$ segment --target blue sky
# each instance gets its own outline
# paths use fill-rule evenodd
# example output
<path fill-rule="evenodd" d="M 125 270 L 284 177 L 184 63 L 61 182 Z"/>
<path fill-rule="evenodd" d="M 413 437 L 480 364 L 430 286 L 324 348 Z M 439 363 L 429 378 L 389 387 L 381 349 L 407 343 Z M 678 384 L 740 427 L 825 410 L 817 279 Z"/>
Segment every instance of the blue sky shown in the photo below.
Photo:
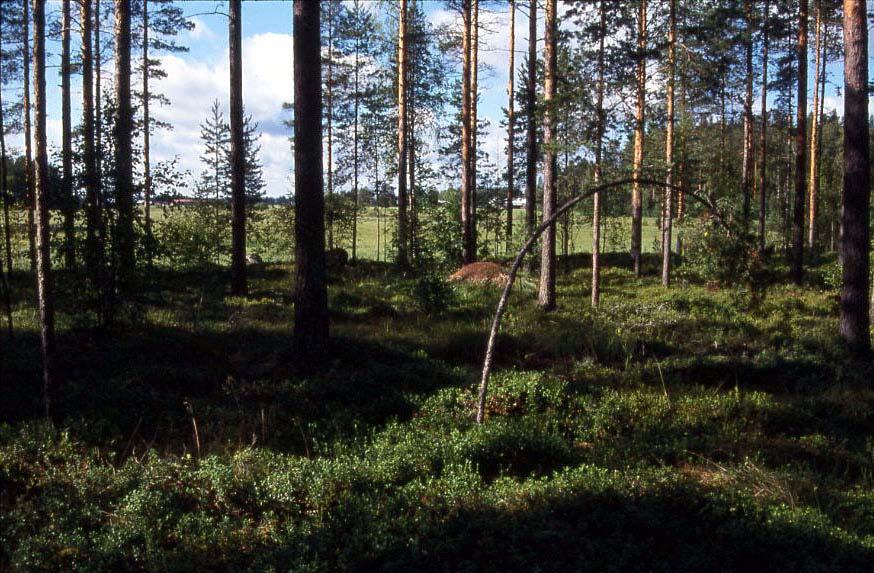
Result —
<path fill-rule="evenodd" d="M 210 12 L 227 12 L 226 2 L 206 1 L 177 2 L 194 21 L 194 30 L 183 34 L 179 41 L 190 48 L 189 53 L 161 56 L 168 76 L 153 86 L 170 98 L 172 106 L 153 109 L 153 115 L 174 125 L 173 131 L 160 131 L 152 137 L 153 162 L 178 157 L 181 166 L 196 175 L 200 169 L 198 158 L 201 152 L 199 125 L 206 115 L 213 100 L 218 99 L 226 111 L 228 98 L 227 17 Z M 292 4 L 288 1 L 243 1 L 243 34 L 244 102 L 246 109 L 261 126 L 263 132 L 261 145 L 268 195 L 276 196 L 289 194 L 292 156 L 288 140 L 289 132 L 282 122 L 288 116 L 281 108 L 283 103 L 292 101 Z M 491 127 L 480 147 L 503 165 L 504 135 L 499 126 L 506 98 L 509 13 L 499 4 L 481 12 L 482 23 L 480 61 L 483 66 L 480 72 L 481 99 L 479 115 L 491 122 Z M 58 146 L 60 138 L 60 111 L 59 80 L 56 67 L 49 67 L 47 75 L 48 134 L 50 145 Z M 460 25 L 455 14 L 447 11 L 442 0 L 424 0 L 426 13 L 433 22 Z M 517 66 L 522 61 L 527 43 L 527 7 L 517 8 L 516 19 Z M 826 108 L 842 108 L 841 98 L 835 93 L 835 84 L 842 84 L 841 64 L 835 63 L 829 68 L 831 84 L 827 89 Z M 78 78 L 73 79 L 73 118 L 80 115 L 81 84 Z M 59 42 L 49 41 L 47 48 L 56 66 L 60 47 Z M 48 2 L 50 18 L 60 10 L 60 2 Z M 9 145 L 20 147 L 23 138 L 12 136 Z M 78 35 L 74 34 L 73 49 L 78 50 Z M 16 86 L 7 86 L 10 97 Z M 107 75 L 111 78 L 111 63 Z"/>

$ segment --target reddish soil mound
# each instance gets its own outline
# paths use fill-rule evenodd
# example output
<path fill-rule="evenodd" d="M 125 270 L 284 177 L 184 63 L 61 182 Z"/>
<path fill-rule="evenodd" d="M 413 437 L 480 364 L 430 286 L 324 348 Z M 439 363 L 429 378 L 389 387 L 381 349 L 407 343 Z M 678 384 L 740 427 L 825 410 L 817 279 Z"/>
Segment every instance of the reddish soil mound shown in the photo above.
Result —
<path fill-rule="evenodd" d="M 449 281 L 456 282 L 463 282 L 473 284 L 489 284 L 502 287 L 505 285 L 508 277 L 503 268 L 499 264 L 488 262 L 478 262 L 464 266 L 449 277 Z"/>

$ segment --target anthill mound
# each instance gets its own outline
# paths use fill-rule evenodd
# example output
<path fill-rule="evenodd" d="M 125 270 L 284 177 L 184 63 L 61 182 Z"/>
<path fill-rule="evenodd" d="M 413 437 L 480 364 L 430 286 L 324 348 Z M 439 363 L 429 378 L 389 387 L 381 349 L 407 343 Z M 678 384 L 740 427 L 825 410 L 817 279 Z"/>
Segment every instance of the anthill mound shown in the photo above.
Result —
<path fill-rule="evenodd" d="M 464 266 L 450 276 L 448 281 L 455 282 L 461 282 L 470 284 L 489 285 L 503 287 L 506 283 L 508 277 L 507 274 L 501 266 L 495 263 L 489 262 L 478 262 L 470 264 Z"/>

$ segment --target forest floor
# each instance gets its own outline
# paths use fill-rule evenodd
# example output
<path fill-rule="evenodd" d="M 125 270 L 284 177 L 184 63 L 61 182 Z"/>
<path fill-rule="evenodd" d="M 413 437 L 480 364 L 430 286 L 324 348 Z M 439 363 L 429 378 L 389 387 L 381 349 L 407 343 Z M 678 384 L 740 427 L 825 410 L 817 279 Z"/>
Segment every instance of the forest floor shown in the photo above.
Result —
<path fill-rule="evenodd" d="M 475 394 L 487 331 L 499 293 L 494 287 L 457 285 L 444 292 L 377 263 L 361 263 L 334 274 L 330 288 L 333 342 L 326 367 L 318 375 L 301 375 L 288 351 L 293 318 L 290 264 L 270 264 L 251 269 L 251 295 L 245 299 L 225 296 L 226 274 L 155 271 L 122 314 L 116 330 L 98 333 L 89 313 L 72 305 L 82 280 L 59 274 L 59 349 L 65 380 L 63 429 L 57 435 L 39 421 L 39 355 L 29 276 L 15 274 L 17 337 L 3 349 L 0 443 L 0 570 L 258 570 L 326 571 L 809 570 L 869 570 L 874 560 L 874 374 L 872 364 L 849 362 L 836 340 L 838 305 L 835 291 L 817 285 L 816 269 L 806 287 L 775 286 L 755 305 L 743 292 L 679 280 L 669 291 L 660 287 L 652 260 L 649 275 L 634 279 L 623 256 L 607 256 L 601 309 L 589 308 L 589 270 L 582 258 L 568 261 L 559 279 L 559 310 L 546 315 L 535 308 L 534 280 L 523 278 L 504 322 L 484 426 L 474 425 Z"/>

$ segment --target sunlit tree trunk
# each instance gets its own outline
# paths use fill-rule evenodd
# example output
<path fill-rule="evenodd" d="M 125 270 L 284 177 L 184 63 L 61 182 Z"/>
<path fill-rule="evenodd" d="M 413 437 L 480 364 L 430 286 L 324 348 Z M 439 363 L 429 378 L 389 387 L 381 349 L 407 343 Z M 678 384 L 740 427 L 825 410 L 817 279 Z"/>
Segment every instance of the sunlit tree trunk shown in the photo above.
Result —
<path fill-rule="evenodd" d="M 867 354 L 870 350 L 870 231 L 869 224 L 870 192 L 869 122 L 868 115 L 868 39 L 866 0 L 843 0 L 844 62 L 844 160 L 840 247 L 842 258 L 842 278 L 840 324 L 840 333 L 849 348 L 856 353 Z"/>
<path fill-rule="evenodd" d="M 55 363 L 54 309 L 49 228 L 48 194 L 49 190 L 46 133 L 45 31 L 45 0 L 33 0 L 33 66 L 35 137 L 35 191 L 37 238 L 37 288 L 40 325 L 40 334 L 43 363 L 43 380 L 45 413 L 47 418 L 54 421 L 58 414 L 56 401 L 58 388 L 58 380 Z"/>
<path fill-rule="evenodd" d="M 294 342 L 301 368 L 311 368 L 324 359 L 329 331 L 325 262 L 325 234 L 322 150 L 322 117 L 320 27 L 320 9 L 318 3 L 305 0 L 294 0 L 294 114 L 295 198 L 295 262 L 296 266 Z"/>
<path fill-rule="evenodd" d="M 514 163 L 514 130 L 515 124 L 514 99 L 515 93 L 514 89 L 515 59 L 515 0 L 509 0 L 510 22 L 509 49 L 508 75 L 507 140 L 507 167 L 506 222 L 505 234 L 506 252 L 510 253 L 512 246 L 513 224 L 513 208 L 515 176 Z"/>
<path fill-rule="evenodd" d="M 397 143 L 398 149 L 397 157 L 398 165 L 398 214 L 397 237 L 397 265 L 402 268 L 408 268 L 410 263 L 408 246 L 409 230 L 408 207 L 407 170 L 407 129 L 406 88 L 408 71 L 407 66 L 407 0 L 399 0 L 398 60 L 397 99 L 398 111 Z"/>
<path fill-rule="evenodd" d="M 763 255 L 766 247 L 766 233 L 767 179 L 767 138 L 768 116 L 767 102 L 768 86 L 769 19 L 770 15 L 770 0 L 765 0 L 763 12 L 762 35 L 762 77 L 761 100 L 761 128 L 760 135 L 759 202 L 758 226 L 759 250 Z"/>
<path fill-rule="evenodd" d="M 231 263 L 232 267 L 231 292 L 237 296 L 244 296 L 247 292 L 246 261 L 246 209 L 244 128 L 243 123 L 242 64 L 242 27 L 241 0 L 231 0 L 230 5 L 229 37 L 230 73 L 230 153 L 232 212 L 232 236 Z"/>
<path fill-rule="evenodd" d="M 807 32 L 808 4 L 807 0 L 799 0 L 798 40 L 796 47 L 796 55 L 798 64 L 797 79 L 798 84 L 796 121 L 795 148 L 796 171 L 795 176 L 795 196 L 792 227 L 792 246 L 791 277 L 794 283 L 800 285 L 803 279 L 804 239 L 804 218 L 805 212 L 804 205 L 807 189 L 806 182 L 807 168 L 807 129 L 806 125 L 807 115 Z"/>
<path fill-rule="evenodd" d="M 748 224 L 750 218 L 753 174 L 753 118 L 752 114 L 753 96 L 753 36 L 752 31 L 753 23 L 752 0 L 744 0 L 744 10 L 746 23 L 745 36 L 745 92 L 743 108 L 743 147 L 742 170 L 742 212 L 744 226 Z"/>
<path fill-rule="evenodd" d="M 7 275 L 11 275 L 13 262 L 12 259 L 12 248 L 10 218 L 10 206 L 11 198 L 8 191 L 7 180 L 7 162 L 5 132 L 5 119 L 3 110 L 2 93 L 0 89 L 0 196 L 3 202 L 4 242 L 5 262 Z M 2 34 L 2 26 L 0 26 L 0 52 L 2 52 L 3 41 Z M 0 65 L 0 85 L 2 85 L 3 75 L 3 69 Z"/>
<path fill-rule="evenodd" d="M 468 173 L 470 180 L 470 200 L 471 250 L 473 259 L 477 259 L 477 248 L 478 242 L 477 231 L 478 227 L 477 212 L 477 152 L 478 142 L 477 138 L 478 130 L 478 77 L 479 17 L 479 0 L 471 0 L 471 20 L 471 35 L 470 48 L 471 52 L 470 61 L 471 84 L 470 91 L 470 127 L 469 131 L 470 143 L 470 150 L 469 159 L 471 164 Z"/>
<path fill-rule="evenodd" d="M 642 192 L 640 182 L 644 153 L 646 82 L 647 17 L 647 0 L 640 0 L 638 20 L 638 31 L 637 40 L 638 60 L 636 73 L 637 93 L 633 156 L 632 214 L 631 231 L 631 252 L 635 276 L 641 276 L 642 232 Z"/>
<path fill-rule="evenodd" d="M 471 159 L 471 139 L 470 135 L 471 125 L 471 79 L 472 55 L 470 47 L 472 39 L 471 21 L 472 17 L 471 0 L 462 0 L 462 17 L 463 21 L 462 44 L 461 145 L 461 208 L 462 230 L 462 264 L 469 264 L 475 260 L 475 248 L 472 232 L 472 194 L 470 170 L 472 166 Z"/>
<path fill-rule="evenodd" d="M 822 40 L 823 29 L 822 6 L 821 0 L 816 0 L 815 5 L 816 16 L 815 21 L 815 31 L 814 96 L 811 117 L 812 121 L 810 138 L 809 155 L 808 202 L 808 229 L 807 242 L 811 254 L 816 253 L 816 227 L 818 223 L 818 197 L 819 187 L 818 183 L 819 175 L 818 171 L 819 165 L 818 154 L 821 124 L 819 111 L 820 105 L 819 87 L 820 81 L 824 81 L 824 73 L 820 74 L 820 64 L 824 59 L 824 44 Z"/>
<path fill-rule="evenodd" d="M 545 155 L 543 181 L 543 204 L 542 215 L 544 223 L 551 219 L 556 208 L 557 195 L 555 123 L 555 110 L 557 43 L 557 0 L 547 0 L 545 20 L 545 53 L 544 118 L 543 123 Z M 541 246 L 541 265 L 538 304 L 543 310 L 553 310 L 556 305 L 555 280 L 556 280 L 555 225 L 548 226 L 543 235 Z"/>
<path fill-rule="evenodd" d="M 670 11 L 668 41 L 668 77 L 666 91 L 667 124 L 666 129 L 665 160 L 667 171 L 666 187 L 664 193 L 662 240 L 662 285 L 667 288 L 670 284 L 670 262 L 672 235 L 674 164 L 674 92 L 676 69 L 676 0 L 670 0 Z"/>

